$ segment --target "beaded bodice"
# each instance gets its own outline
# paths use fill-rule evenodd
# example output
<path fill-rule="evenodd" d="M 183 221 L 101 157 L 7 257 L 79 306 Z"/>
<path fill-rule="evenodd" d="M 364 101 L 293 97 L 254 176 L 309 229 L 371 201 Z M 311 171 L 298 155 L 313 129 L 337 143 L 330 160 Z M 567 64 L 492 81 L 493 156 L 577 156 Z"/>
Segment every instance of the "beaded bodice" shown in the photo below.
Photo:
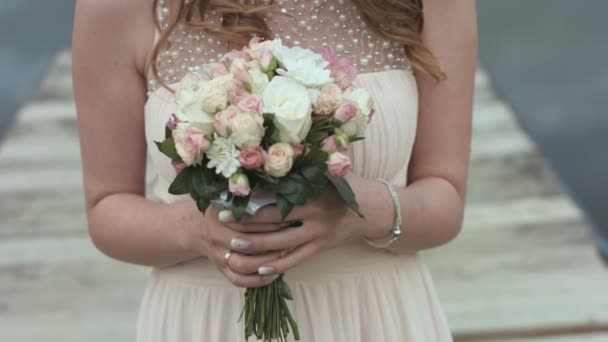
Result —
<path fill-rule="evenodd" d="M 385 70 L 398 69 L 411 70 L 403 48 L 400 44 L 383 39 L 373 32 L 367 27 L 357 6 L 349 0 L 279 0 L 280 11 L 286 15 L 273 15 L 265 18 L 271 30 L 287 44 L 298 45 L 318 52 L 323 45 L 331 45 L 339 56 L 347 56 L 357 67 L 359 74 Z M 169 38 L 168 48 L 159 55 L 157 62 L 160 78 L 168 84 L 176 83 L 189 71 L 197 70 L 202 64 L 216 62 L 224 54 L 230 50 L 227 42 L 212 35 L 198 32 L 192 32 L 179 24 Z M 161 23 L 164 23 L 169 15 L 169 0 L 160 0 L 157 12 Z M 222 18 L 211 12 L 208 19 L 212 24 L 220 24 Z M 154 91 L 157 86 L 153 78 L 149 78 L 149 91 Z"/>

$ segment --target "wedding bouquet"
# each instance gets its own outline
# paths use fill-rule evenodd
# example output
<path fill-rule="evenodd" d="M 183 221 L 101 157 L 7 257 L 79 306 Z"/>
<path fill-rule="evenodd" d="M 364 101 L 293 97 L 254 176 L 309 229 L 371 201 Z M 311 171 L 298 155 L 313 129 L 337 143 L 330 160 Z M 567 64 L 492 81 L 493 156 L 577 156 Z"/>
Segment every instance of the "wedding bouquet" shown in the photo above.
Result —
<path fill-rule="evenodd" d="M 351 86 L 357 74 L 356 68 L 345 58 L 338 58 L 330 46 L 324 46 L 320 54 L 297 46 L 291 47 L 283 45 L 280 39 L 265 41 L 254 37 L 242 50 L 229 52 L 217 63 L 203 65 L 198 72 L 186 75 L 176 89 L 177 112 L 172 114 L 166 125 L 164 142 L 157 142 L 158 149 L 171 160 L 178 173 L 169 188 L 170 194 L 189 194 L 203 213 L 213 203 L 222 203 L 231 209 L 236 220 L 240 220 L 246 212 L 255 215 L 255 209 L 270 202 L 276 203 L 284 221 L 295 205 L 301 205 L 321 192 L 333 187 L 349 207 L 362 217 L 352 189 L 343 177 L 352 169 L 349 153 L 349 144 L 362 139 L 373 110 L 373 102 L 369 93 L 363 89 Z M 246 339 L 254 334 L 265 341 L 276 339 L 284 340 L 291 329 L 295 338 L 300 339 L 297 326 L 285 302 L 292 299 L 291 292 L 282 275 L 269 286 L 246 289 L 243 313 Z M 255 194 L 265 194 L 263 199 Z"/>

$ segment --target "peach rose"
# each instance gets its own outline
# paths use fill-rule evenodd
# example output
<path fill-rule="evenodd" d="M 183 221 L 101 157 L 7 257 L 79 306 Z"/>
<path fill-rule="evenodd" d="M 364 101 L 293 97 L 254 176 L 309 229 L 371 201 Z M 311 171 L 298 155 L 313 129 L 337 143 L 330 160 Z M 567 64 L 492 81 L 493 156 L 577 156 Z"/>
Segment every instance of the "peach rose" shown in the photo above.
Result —
<path fill-rule="evenodd" d="M 330 114 L 336 110 L 342 101 L 342 90 L 335 83 L 331 83 L 325 85 L 321 87 L 319 95 L 313 110 L 316 114 L 325 115 Z"/>
<path fill-rule="evenodd" d="M 270 146 L 265 163 L 264 168 L 267 173 L 271 176 L 276 177 L 283 177 L 290 171 L 293 164 L 294 151 L 290 144 L 286 143 L 277 143 Z"/>

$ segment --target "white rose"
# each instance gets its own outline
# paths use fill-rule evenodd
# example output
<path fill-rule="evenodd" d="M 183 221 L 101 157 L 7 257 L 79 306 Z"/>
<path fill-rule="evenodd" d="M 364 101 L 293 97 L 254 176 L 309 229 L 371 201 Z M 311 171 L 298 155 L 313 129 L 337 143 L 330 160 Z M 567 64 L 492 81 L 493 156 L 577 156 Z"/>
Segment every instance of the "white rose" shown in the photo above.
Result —
<path fill-rule="evenodd" d="M 344 95 L 344 99 L 354 102 L 359 108 L 365 117 L 368 118 L 374 106 L 374 102 L 370 94 L 365 89 L 361 88 L 355 88 L 357 89 L 347 91 Z"/>
<path fill-rule="evenodd" d="M 177 116 L 181 121 L 202 123 L 203 124 L 210 124 L 214 121 L 214 116 L 202 108 L 201 101 L 204 93 L 207 89 L 209 85 L 209 82 L 204 80 L 197 75 L 190 73 L 180 81 L 176 90 L 175 97 L 177 105 Z"/>
<path fill-rule="evenodd" d="M 269 82 L 268 76 L 264 73 L 262 72 L 258 69 L 250 69 L 249 73 L 252 79 L 251 85 L 251 89 L 253 94 L 262 94 Z"/>
<path fill-rule="evenodd" d="M 313 109 L 316 114 L 324 115 L 328 115 L 335 111 L 338 108 L 342 101 L 342 91 L 339 86 L 333 83 L 325 85 L 321 87 L 318 99 Z"/>
<path fill-rule="evenodd" d="M 307 88 L 292 79 L 280 76 L 275 76 L 266 88 L 262 96 L 264 113 L 274 113 L 276 122 L 280 135 L 280 142 L 299 143 L 305 139 L 311 127 L 312 123 L 311 112 L 312 112 L 310 95 Z"/>
<path fill-rule="evenodd" d="M 332 82 L 330 75 L 330 70 L 326 69 L 328 62 L 319 54 L 312 52 L 311 50 L 302 48 L 298 46 L 290 47 L 284 46 L 279 39 L 274 39 L 271 46 L 273 55 L 276 57 L 280 67 L 275 71 L 280 75 L 291 78 L 309 87 L 319 87 L 325 84 Z"/>
<path fill-rule="evenodd" d="M 264 166 L 264 170 L 271 176 L 276 177 L 284 177 L 291 169 L 293 165 L 294 150 L 290 144 L 286 143 L 276 143 L 269 147 L 267 155 Z"/>
<path fill-rule="evenodd" d="M 357 114 L 350 120 L 341 126 L 340 125 L 340 129 L 350 138 L 359 137 L 363 137 L 366 129 L 368 121 L 368 117 L 361 112 L 362 111 L 357 111 Z"/>
<path fill-rule="evenodd" d="M 264 135 L 263 118 L 259 114 L 246 112 L 237 114 L 229 123 L 232 133 L 230 138 L 238 148 L 245 149 L 243 148 L 255 147 L 259 146 Z"/>

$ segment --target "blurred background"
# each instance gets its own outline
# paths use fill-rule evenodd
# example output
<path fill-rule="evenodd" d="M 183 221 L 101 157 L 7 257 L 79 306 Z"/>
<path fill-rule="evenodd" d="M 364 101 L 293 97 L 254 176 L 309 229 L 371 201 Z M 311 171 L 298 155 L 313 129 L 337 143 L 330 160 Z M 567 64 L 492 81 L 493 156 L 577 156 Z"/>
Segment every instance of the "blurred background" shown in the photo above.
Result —
<path fill-rule="evenodd" d="M 485 0 L 478 3 L 480 31 L 480 67 L 476 81 L 474 132 L 468 204 L 462 236 L 446 247 L 423 253 L 432 273 L 457 341 L 608 341 L 608 269 L 601 263 L 600 250 L 608 255 L 608 217 L 604 197 L 608 189 L 608 81 L 607 0 L 570 1 L 566 0 Z M 80 159 L 71 83 L 69 50 L 74 0 L 0 1 L 0 194 L 0 341 L 22 342 L 31 341 L 132 341 L 138 306 L 149 270 L 116 262 L 98 253 L 87 238 L 81 183 Z"/>

